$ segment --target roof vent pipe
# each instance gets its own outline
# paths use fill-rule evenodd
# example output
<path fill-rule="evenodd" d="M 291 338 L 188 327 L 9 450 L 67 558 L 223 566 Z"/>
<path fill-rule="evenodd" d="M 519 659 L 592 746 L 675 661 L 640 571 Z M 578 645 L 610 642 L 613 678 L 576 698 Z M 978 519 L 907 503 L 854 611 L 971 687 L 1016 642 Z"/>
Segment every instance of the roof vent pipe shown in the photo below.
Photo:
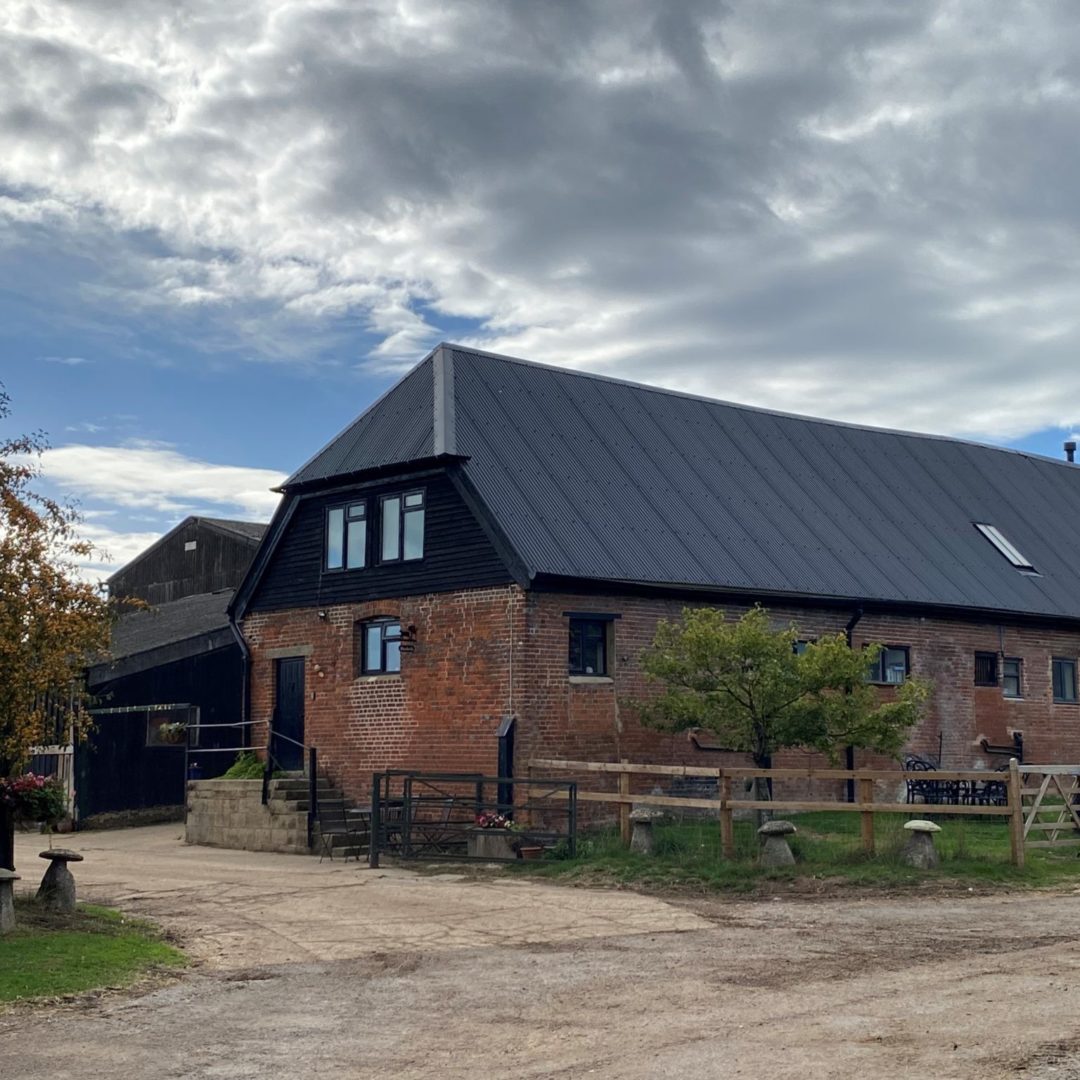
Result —
<path fill-rule="evenodd" d="M 1063 444 L 1067 462 L 1071 463 L 1075 463 L 1075 455 L 1077 447 L 1077 443 L 1074 441 L 1068 441 Z"/>

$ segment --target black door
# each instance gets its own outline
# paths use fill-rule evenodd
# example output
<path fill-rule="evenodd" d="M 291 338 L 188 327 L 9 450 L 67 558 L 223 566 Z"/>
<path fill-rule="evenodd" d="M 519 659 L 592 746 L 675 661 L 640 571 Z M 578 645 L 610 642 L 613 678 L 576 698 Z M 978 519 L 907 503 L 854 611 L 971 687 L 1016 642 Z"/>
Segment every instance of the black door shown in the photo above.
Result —
<path fill-rule="evenodd" d="M 280 768 L 288 770 L 303 769 L 304 711 L 304 657 L 279 659 L 276 663 L 276 701 L 272 752 Z"/>

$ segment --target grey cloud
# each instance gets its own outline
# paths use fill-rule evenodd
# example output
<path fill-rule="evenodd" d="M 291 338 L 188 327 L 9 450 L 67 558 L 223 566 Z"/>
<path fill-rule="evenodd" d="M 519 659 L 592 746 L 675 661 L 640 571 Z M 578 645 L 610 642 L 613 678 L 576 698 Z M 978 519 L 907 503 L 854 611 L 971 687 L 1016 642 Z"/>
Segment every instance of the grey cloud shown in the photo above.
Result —
<path fill-rule="evenodd" d="M 20 149 L 0 178 L 94 209 L 110 229 L 142 228 L 162 238 L 165 256 L 146 251 L 125 302 L 218 305 L 210 341 L 251 333 L 253 349 L 273 358 L 296 351 L 323 311 L 352 310 L 386 338 L 376 362 L 407 357 L 435 335 L 409 307 L 478 320 L 477 340 L 496 348 L 786 408 L 998 438 L 1080 418 L 1060 403 L 1080 398 L 1076 188 L 1080 185 L 1080 56 L 1070 4 L 1016 5 L 1002 0 L 796 3 L 792 0 L 527 2 L 369 3 L 168 3 L 129 0 L 123 5 L 59 5 L 78 33 L 19 31 L 0 44 L 0 72 L 29 65 L 30 78 L 6 116 Z M 61 148 L 70 169 L 61 176 L 48 150 Z"/>

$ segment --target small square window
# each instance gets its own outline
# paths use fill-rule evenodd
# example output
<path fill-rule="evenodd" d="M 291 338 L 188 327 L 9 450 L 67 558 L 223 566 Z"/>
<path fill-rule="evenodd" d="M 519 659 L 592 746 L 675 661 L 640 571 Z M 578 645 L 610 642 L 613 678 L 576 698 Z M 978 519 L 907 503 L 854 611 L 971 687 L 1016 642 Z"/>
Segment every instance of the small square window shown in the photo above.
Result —
<path fill-rule="evenodd" d="M 359 624 L 360 638 L 360 673 L 366 675 L 391 674 L 399 673 L 401 669 L 401 645 L 402 635 L 400 621 L 389 618 L 382 618 Z"/>
<path fill-rule="evenodd" d="M 909 651 L 908 647 L 889 646 L 882 649 L 877 659 L 868 672 L 868 681 L 878 683 L 890 685 L 902 684 L 906 679 L 910 669 Z"/>
<path fill-rule="evenodd" d="M 568 670 L 570 675 L 587 676 L 608 676 L 608 635 L 611 622 L 607 620 L 595 620 L 580 618 L 571 618 L 569 622 L 569 643 Z"/>
<path fill-rule="evenodd" d="M 1054 701 L 1060 703 L 1077 703 L 1077 662 L 1073 659 L 1054 658 L 1052 662 L 1052 684 Z"/>
<path fill-rule="evenodd" d="M 998 686 L 998 655 L 994 653 L 979 652 L 975 654 L 974 675 L 974 682 L 976 686 Z"/>
<path fill-rule="evenodd" d="M 1003 663 L 1002 672 L 1002 688 L 1003 696 L 1010 698 L 1022 698 L 1022 660 L 1018 658 L 1006 658 Z"/>

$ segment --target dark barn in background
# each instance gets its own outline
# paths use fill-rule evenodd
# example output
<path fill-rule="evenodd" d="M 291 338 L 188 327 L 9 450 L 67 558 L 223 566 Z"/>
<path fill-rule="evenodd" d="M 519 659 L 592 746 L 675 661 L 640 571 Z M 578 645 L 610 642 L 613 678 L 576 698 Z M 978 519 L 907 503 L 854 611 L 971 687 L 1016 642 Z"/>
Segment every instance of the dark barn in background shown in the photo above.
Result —
<path fill-rule="evenodd" d="M 228 621 L 227 608 L 266 527 L 257 523 L 190 517 L 109 579 L 110 594 L 117 598 L 135 598 L 153 606 L 122 616 L 113 630 L 109 660 L 89 668 L 88 683 L 97 700 L 91 734 L 73 747 L 76 822 L 83 824 L 118 814 L 121 821 L 180 816 L 184 800 L 184 746 L 155 737 L 160 723 L 190 718 L 208 726 L 242 719 L 243 658 Z M 210 729 L 195 735 L 192 757 L 205 777 L 217 776 L 232 764 L 233 754 L 208 752 L 215 747 L 240 745 L 240 730 Z M 169 711 L 166 706 L 188 706 Z"/>

